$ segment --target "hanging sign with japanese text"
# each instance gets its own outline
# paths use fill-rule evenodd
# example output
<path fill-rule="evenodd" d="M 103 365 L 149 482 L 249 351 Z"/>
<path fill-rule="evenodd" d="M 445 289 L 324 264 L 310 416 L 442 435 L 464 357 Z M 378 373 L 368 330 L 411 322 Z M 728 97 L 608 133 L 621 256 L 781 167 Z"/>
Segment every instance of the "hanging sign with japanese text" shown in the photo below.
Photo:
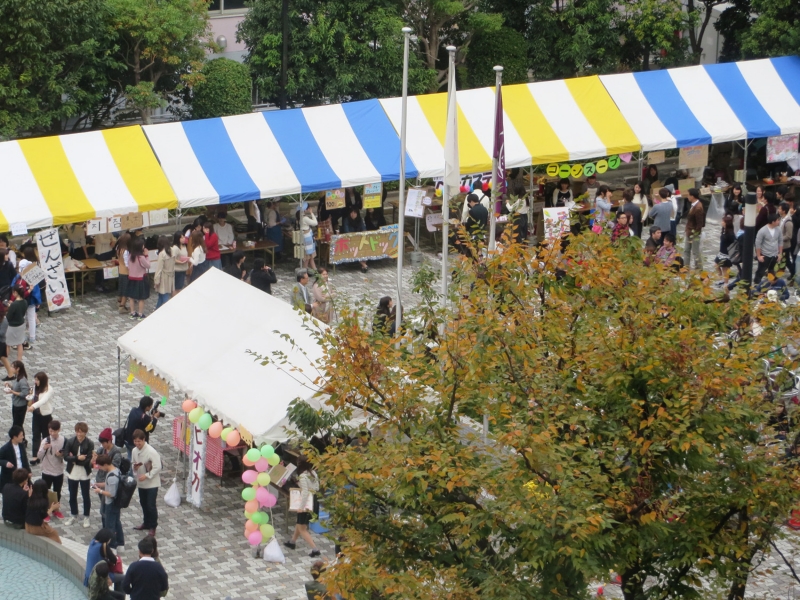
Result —
<path fill-rule="evenodd" d="M 129 373 L 135 377 L 140 382 L 151 389 L 153 395 L 164 396 L 169 396 L 169 385 L 167 381 L 150 370 L 136 360 L 131 359 L 129 365 Z"/>
<path fill-rule="evenodd" d="M 364 186 L 363 203 L 364 208 L 380 208 L 382 204 L 382 183 L 378 182 L 379 183 L 367 184 Z"/>
<path fill-rule="evenodd" d="M 330 243 L 330 264 L 337 264 L 367 260 L 376 260 L 384 258 L 396 258 L 398 254 L 398 225 L 390 225 L 378 230 L 338 235 L 332 236 Z"/>
<path fill-rule="evenodd" d="M 49 311 L 53 312 L 67 308 L 71 305 L 62 259 L 60 238 L 57 230 L 52 228 L 35 233 L 40 265 L 45 274 L 46 296 Z"/>
<path fill-rule="evenodd" d="M 187 480 L 187 501 L 197 508 L 201 508 L 203 496 L 203 488 L 205 473 L 205 465 L 207 441 L 206 432 L 196 424 L 189 423 L 188 426 L 192 435 L 190 457 L 190 468 Z"/>

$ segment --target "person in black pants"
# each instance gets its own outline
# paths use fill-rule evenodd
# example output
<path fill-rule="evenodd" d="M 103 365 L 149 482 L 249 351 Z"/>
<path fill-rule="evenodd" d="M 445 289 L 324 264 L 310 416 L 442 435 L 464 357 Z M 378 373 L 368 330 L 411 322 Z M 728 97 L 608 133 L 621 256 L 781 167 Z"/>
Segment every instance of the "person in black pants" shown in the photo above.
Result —
<path fill-rule="evenodd" d="M 31 391 L 27 380 L 27 376 L 24 365 L 21 361 L 15 361 L 11 363 L 11 369 L 9 374 L 12 378 L 5 386 L 5 393 L 11 394 L 12 404 L 12 424 L 23 428 L 28 406 L 28 402 L 27 397 Z"/>
<path fill-rule="evenodd" d="M 23 468 L 30 473 L 30 466 L 26 452 L 24 430 L 19 426 L 12 425 L 8 432 L 9 439 L 11 440 L 0 448 L 0 491 L 8 483 L 12 481 L 12 475 L 15 469 Z"/>
<path fill-rule="evenodd" d="M 134 447 L 133 434 L 136 430 L 140 430 L 144 432 L 146 441 L 149 441 L 149 433 L 153 431 L 157 424 L 157 418 L 164 415 L 158 411 L 153 409 L 154 401 L 150 396 L 143 396 L 140 400 L 138 407 L 133 408 L 130 412 L 126 422 L 124 443 L 127 450 L 127 456 L 130 461 Z"/>
<path fill-rule="evenodd" d="M 80 486 L 83 503 L 83 512 L 84 518 L 83 525 L 86 529 L 90 526 L 89 517 L 91 507 L 90 484 L 91 465 L 93 456 L 94 446 L 93 442 L 87 438 L 88 426 L 85 422 L 80 422 L 75 425 L 75 437 L 68 440 L 64 447 L 64 459 L 67 463 L 68 487 L 70 494 L 69 500 L 71 516 L 63 523 L 69 527 L 78 517 L 77 493 Z"/>

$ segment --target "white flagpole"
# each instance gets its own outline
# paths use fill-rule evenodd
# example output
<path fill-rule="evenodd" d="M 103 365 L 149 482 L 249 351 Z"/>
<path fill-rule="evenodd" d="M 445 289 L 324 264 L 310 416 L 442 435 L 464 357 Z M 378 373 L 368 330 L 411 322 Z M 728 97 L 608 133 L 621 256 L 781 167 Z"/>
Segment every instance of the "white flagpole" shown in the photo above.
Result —
<path fill-rule="evenodd" d="M 448 263 L 449 241 L 449 220 L 450 182 L 453 178 L 453 174 L 448 172 L 448 161 L 445 160 L 445 174 L 443 184 L 443 193 L 442 216 L 443 221 L 442 234 L 442 305 L 446 306 L 448 294 Z M 448 46 L 447 50 L 449 54 L 448 89 L 448 118 L 446 140 L 446 144 L 455 143 L 455 157 L 449 157 L 458 160 L 457 131 L 448 131 L 454 124 L 453 115 L 449 115 L 449 111 L 456 108 L 455 64 L 456 46 Z M 456 166 L 455 180 L 460 182 L 460 174 Z M 445 155 L 447 160 L 448 148 L 445 148 Z"/>
<path fill-rule="evenodd" d="M 488 248 L 490 252 L 496 250 L 496 216 L 497 184 L 498 162 L 497 158 L 493 158 L 492 163 L 492 183 L 490 209 L 490 224 Z M 495 66 L 494 69 L 496 76 L 495 113 L 497 113 L 499 95 L 497 91 L 502 82 L 502 78 L 503 66 Z M 495 131 L 495 136 L 498 134 Z"/>
<path fill-rule="evenodd" d="M 405 178 L 406 174 L 405 164 L 406 148 L 407 103 L 408 87 L 408 69 L 410 36 L 412 29 L 405 26 L 402 30 L 404 37 L 404 55 L 402 89 L 402 102 L 400 144 L 400 166 L 398 220 L 398 244 L 397 277 L 398 299 L 396 310 L 395 331 L 398 335 L 401 329 L 402 309 L 402 280 L 404 245 Z"/>

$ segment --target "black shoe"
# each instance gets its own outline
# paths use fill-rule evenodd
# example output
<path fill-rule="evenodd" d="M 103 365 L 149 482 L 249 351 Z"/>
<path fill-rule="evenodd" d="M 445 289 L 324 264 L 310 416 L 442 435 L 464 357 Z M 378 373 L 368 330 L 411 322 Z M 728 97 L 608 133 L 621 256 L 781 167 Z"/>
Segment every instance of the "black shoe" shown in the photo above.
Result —
<path fill-rule="evenodd" d="M 15 379 L 14 377 L 8 376 L 4 378 L 3 377 L 2 381 L 11 381 Z"/>
<path fill-rule="evenodd" d="M 31 466 L 35 466 L 39 464 L 39 462 L 40 462 L 38 458 L 34 458 L 29 461 L 29 465 Z"/>
<path fill-rule="evenodd" d="M 32 345 L 28 342 L 25 342 L 23 345 L 23 349 L 25 350 L 29 350 L 32 349 Z"/>
<path fill-rule="evenodd" d="M 284 544 L 287 547 L 294 550 L 295 548 L 296 550 L 296 543 L 291 542 L 289 541 L 285 541 Z"/>
<path fill-rule="evenodd" d="M 318 550 L 312 550 L 310 554 L 308 555 L 311 557 L 317 557 L 321 555 L 321 552 Z"/>

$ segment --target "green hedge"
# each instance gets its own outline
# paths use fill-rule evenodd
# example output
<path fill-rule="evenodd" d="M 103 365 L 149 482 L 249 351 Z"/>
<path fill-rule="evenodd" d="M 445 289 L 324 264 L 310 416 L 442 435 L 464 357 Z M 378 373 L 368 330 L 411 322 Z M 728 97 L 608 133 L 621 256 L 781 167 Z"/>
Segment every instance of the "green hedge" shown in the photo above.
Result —
<path fill-rule="evenodd" d="M 208 118 L 247 113 L 252 111 L 252 87 L 249 69 L 245 65 L 226 58 L 218 58 L 205 63 L 202 69 L 204 80 L 193 87 L 192 113 L 194 119 Z"/>

